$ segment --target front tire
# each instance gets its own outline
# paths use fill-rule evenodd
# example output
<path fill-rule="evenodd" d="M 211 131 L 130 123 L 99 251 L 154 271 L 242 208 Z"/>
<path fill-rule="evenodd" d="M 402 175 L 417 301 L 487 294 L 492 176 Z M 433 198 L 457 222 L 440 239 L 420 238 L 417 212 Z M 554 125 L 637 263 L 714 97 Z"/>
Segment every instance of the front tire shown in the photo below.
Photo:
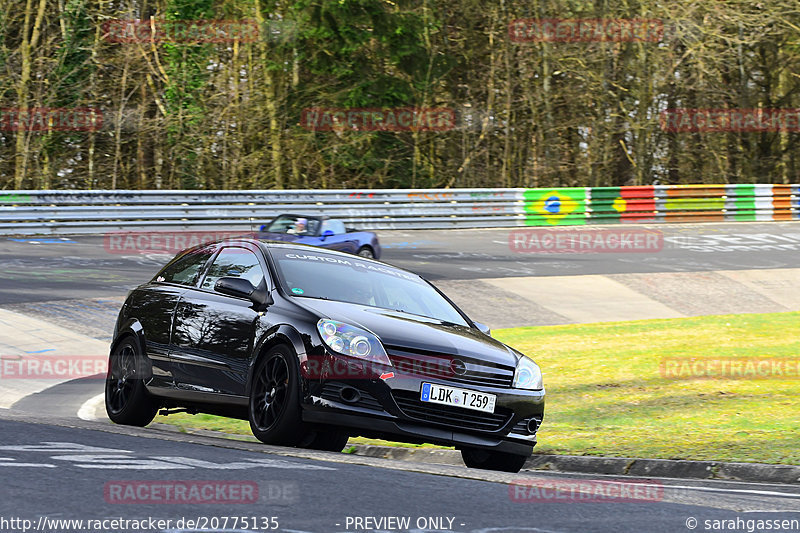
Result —
<path fill-rule="evenodd" d="M 519 455 L 503 452 L 490 451 L 470 448 L 461 450 L 462 459 L 467 467 L 506 472 L 516 473 L 521 470 L 528 458 L 528 456 Z"/>
<path fill-rule="evenodd" d="M 257 439 L 266 444 L 297 446 L 309 431 L 301 420 L 300 392 L 299 387 L 299 372 L 296 358 L 289 348 L 281 344 L 273 348 L 257 363 L 250 394 L 249 409 L 249 420 L 252 433 Z"/>
<path fill-rule="evenodd" d="M 344 449 L 349 439 L 349 434 L 334 430 L 313 430 L 301 445 L 301 447 L 311 449 L 323 451 L 340 452 Z"/>
<path fill-rule="evenodd" d="M 148 425 L 154 419 L 160 405 L 146 390 L 140 365 L 141 359 L 134 338 L 126 337 L 117 346 L 109 359 L 109 369 L 105 386 L 105 402 L 107 415 L 115 424 L 143 427 Z"/>

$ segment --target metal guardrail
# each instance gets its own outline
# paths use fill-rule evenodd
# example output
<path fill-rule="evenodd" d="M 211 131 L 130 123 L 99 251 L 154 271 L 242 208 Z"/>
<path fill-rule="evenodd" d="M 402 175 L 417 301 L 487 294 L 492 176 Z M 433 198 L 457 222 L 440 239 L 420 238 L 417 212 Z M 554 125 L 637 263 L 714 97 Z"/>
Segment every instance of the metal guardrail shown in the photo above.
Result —
<path fill-rule="evenodd" d="M 800 185 L 736 185 L 702 185 L 625 187 L 513 189 L 360 190 L 140 191 L 119 190 L 61 191 L 0 191 L 0 234 L 70 234 L 165 228 L 174 230 L 218 227 L 233 230 L 253 230 L 278 214 L 288 212 L 313 215 L 323 214 L 342 219 L 349 226 L 365 229 L 427 229 L 574 225 L 634 222 L 647 223 L 666 222 L 800 220 Z"/>

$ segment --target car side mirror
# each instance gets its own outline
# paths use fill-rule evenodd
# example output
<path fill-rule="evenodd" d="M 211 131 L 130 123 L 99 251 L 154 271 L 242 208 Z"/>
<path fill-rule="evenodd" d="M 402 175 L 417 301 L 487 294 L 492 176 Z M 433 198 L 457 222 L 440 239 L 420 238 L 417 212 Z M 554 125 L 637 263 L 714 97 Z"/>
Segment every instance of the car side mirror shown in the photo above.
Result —
<path fill-rule="evenodd" d="M 479 330 L 483 333 L 488 336 L 491 336 L 491 332 L 490 328 L 486 325 L 481 323 L 475 322 L 474 323 L 474 324 L 478 330 Z"/>
<path fill-rule="evenodd" d="M 335 234 L 333 230 L 328 229 L 323 232 L 320 239 L 324 241 L 326 238 L 334 236 Z"/>
<path fill-rule="evenodd" d="M 236 297 L 249 298 L 255 290 L 255 288 L 247 279 L 232 277 L 222 277 L 215 283 L 214 290 L 223 294 Z"/>
<path fill-rule="evenodd" d="M 262 280 L 258 287 L 254 287 L 251 282 L 243 278 L 227 277 L 223 277 L 216 282 L 214 288 L 216 292 L 235 297 L 245 298 L 262 307 L 272 304 L 273 301 L 266 288 L 266 283 Z"/>

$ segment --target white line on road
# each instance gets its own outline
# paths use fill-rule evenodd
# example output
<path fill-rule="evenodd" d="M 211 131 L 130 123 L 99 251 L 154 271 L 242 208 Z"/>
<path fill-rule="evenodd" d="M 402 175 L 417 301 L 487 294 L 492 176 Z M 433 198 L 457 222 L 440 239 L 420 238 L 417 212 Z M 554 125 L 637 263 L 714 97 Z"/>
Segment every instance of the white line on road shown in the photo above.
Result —
<path fill-rule="evenodd" d="M 51 468 L 55 468 L 55 465 L 50 464 L 34 463 L 17 463 L 15 458 L 10 458 L 0 457 L 0 467 L 4 466 L 21 467 Z"/>

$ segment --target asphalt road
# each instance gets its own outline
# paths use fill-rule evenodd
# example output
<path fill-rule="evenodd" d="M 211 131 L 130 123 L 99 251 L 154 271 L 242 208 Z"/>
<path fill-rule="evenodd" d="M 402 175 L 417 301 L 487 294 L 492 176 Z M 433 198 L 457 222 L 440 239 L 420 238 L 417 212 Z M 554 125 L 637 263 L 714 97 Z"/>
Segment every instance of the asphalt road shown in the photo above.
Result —
<path fill-rule="evenodd" d="M 206 531 L 254 530 L 252 518 L 263 532 L 261 517 L 276 518 L 280 532 L 334 533 L 350 531 L 455 531 L 461 533 L 627 531 L 657 532 L 777 530 L 783 519 L 800 532 L 800 492 L 796 486 L 706 481 L 625 479 L 657 488 L 656 497 L 620 501 L 603 497 L 603 491 L 620 483 L 605 477 L 526 472 L 516 475 L 482 472 L 459 467 L 408 463 L 339 454 L 326 454 L 163 432 L 152 428 L 141 430 L 76 419 L 76 414 L 87 399 L 97 395 L 103 384 L 87 379 L 60 384 L 18 401 L 12 410 L 0 410 L 0 533 L 23 531 L 27 520 L 40 531 L 77 531 L 75 524 L 39 523 L 39 519 L 153 519 L 173 520 L 149 531 L 189 530 L 204 525 Z M 799 223 L 626 226 L 625 230 L 645 230 L 659 234 L 661 248 L 641 253 L 545 254 L 515 247 L 513 230 L 380 232 L 387 262 L 414 270 L 433 280 L 468 280 L 504 277 L 764 269 L 796 267 L 800 242 Z M 102 340 L 110 335 L 112 321 L 127 290 L 148 279 L 170 258 L 168 254 L 111 251 L 101 237 L 77 237 L 68 239 L 0 239 L 0 306 L 48 319 Z M 118 502 L 107 491 L 141 486 L 129 482 L 148 482 L 145 487 L 172 487 L 210 482 L 233 482 L 223 486 L 258 488 L 258 500 L 250 503 Z M 132 531 L 111 522 L 97 529 L 84 522 L 82 531 Z M 407 528 L 388 517 L 410 520 Z M 535 484 L 520 489 L 509 484 Z M 182 518 L 203 523 L 177 522 Z"/>
<path fill-rule="evenodd" d="M 658 246 L 616 253 L 608 249 L 591 253 L 538 253 L 529 240 L 518 240 L 519 229 L 387 231 L 378 232 L 384 248 L 383 261 L 415 271 L 432 280 L 460 280 L 528 276 L 559 276 L 570 275 L 760 269 L 796 267 L 800 256 L 800 222 L 771 223 L 617 226 L 546 229 L 534 231 L 586 232 L 591 233 L 603 230 L 623 232 L 648 232 L 656 237 Z M 92 298 L 121 297 L 131 288 L 151 278 L 172 255 L 167 253 L 142 253 L 133 247 L 115 247 L 102 236 L 83 236 L 70 238 L 3 238 L 0 242 L 0 305 Z"/>
<path fill-rule="evenodd" d="M 4 471 L 0 492 L 0 531 L 22 531 L 20 520 L 30 520 L 29 527 L 44 525 L 39 531 L 79 531 L 75 524 L 58 523 L 53 520 L 84 520 L 82 527 L 92 526 L 89 520 L 172 520 L 150 531 L 188 530 L 186 520 L 200 520 L 212 531 L 254 530 L 249 521 L 256 516 L 259 530 L 266 530 L 261 517 L 276 518 L 266 524 L 288 533 L 315 533 L 408 531 L 413 532 L 453 531 L 464 533 L 515 532 L 682 532 L 697 521 L 696 531 L 721 530 L 713 527 L 719 521 L 796 520 L 800 519 L 800 494 L 791 486 L 725 482 L 627 479 L 624 486 L 612 478 L 546 473 L 501 474 L 441 465 L 424 465 L 320 452 L 296 451 L 253 444 L 187 436 L 166 435 L 155 430 L 122 428 L 119 432 L 86 422 L 8 420 L 9 415 L 0 410 L 0 470 Z M 214 491 L 178 494 L 174 487 L 214 487 Z M 630 488 L 625 502 L 613 498 L 610 487 Z M 249 527 L 234 527 L 234 517 L 248 519 Z M 388 521 L 388 517 L 408 518 L 408 525 Z M 95 531 L 125 531 L 126 527 L 89 529 Z M 646 484 L 648 492 L 634 490 Z"/>

